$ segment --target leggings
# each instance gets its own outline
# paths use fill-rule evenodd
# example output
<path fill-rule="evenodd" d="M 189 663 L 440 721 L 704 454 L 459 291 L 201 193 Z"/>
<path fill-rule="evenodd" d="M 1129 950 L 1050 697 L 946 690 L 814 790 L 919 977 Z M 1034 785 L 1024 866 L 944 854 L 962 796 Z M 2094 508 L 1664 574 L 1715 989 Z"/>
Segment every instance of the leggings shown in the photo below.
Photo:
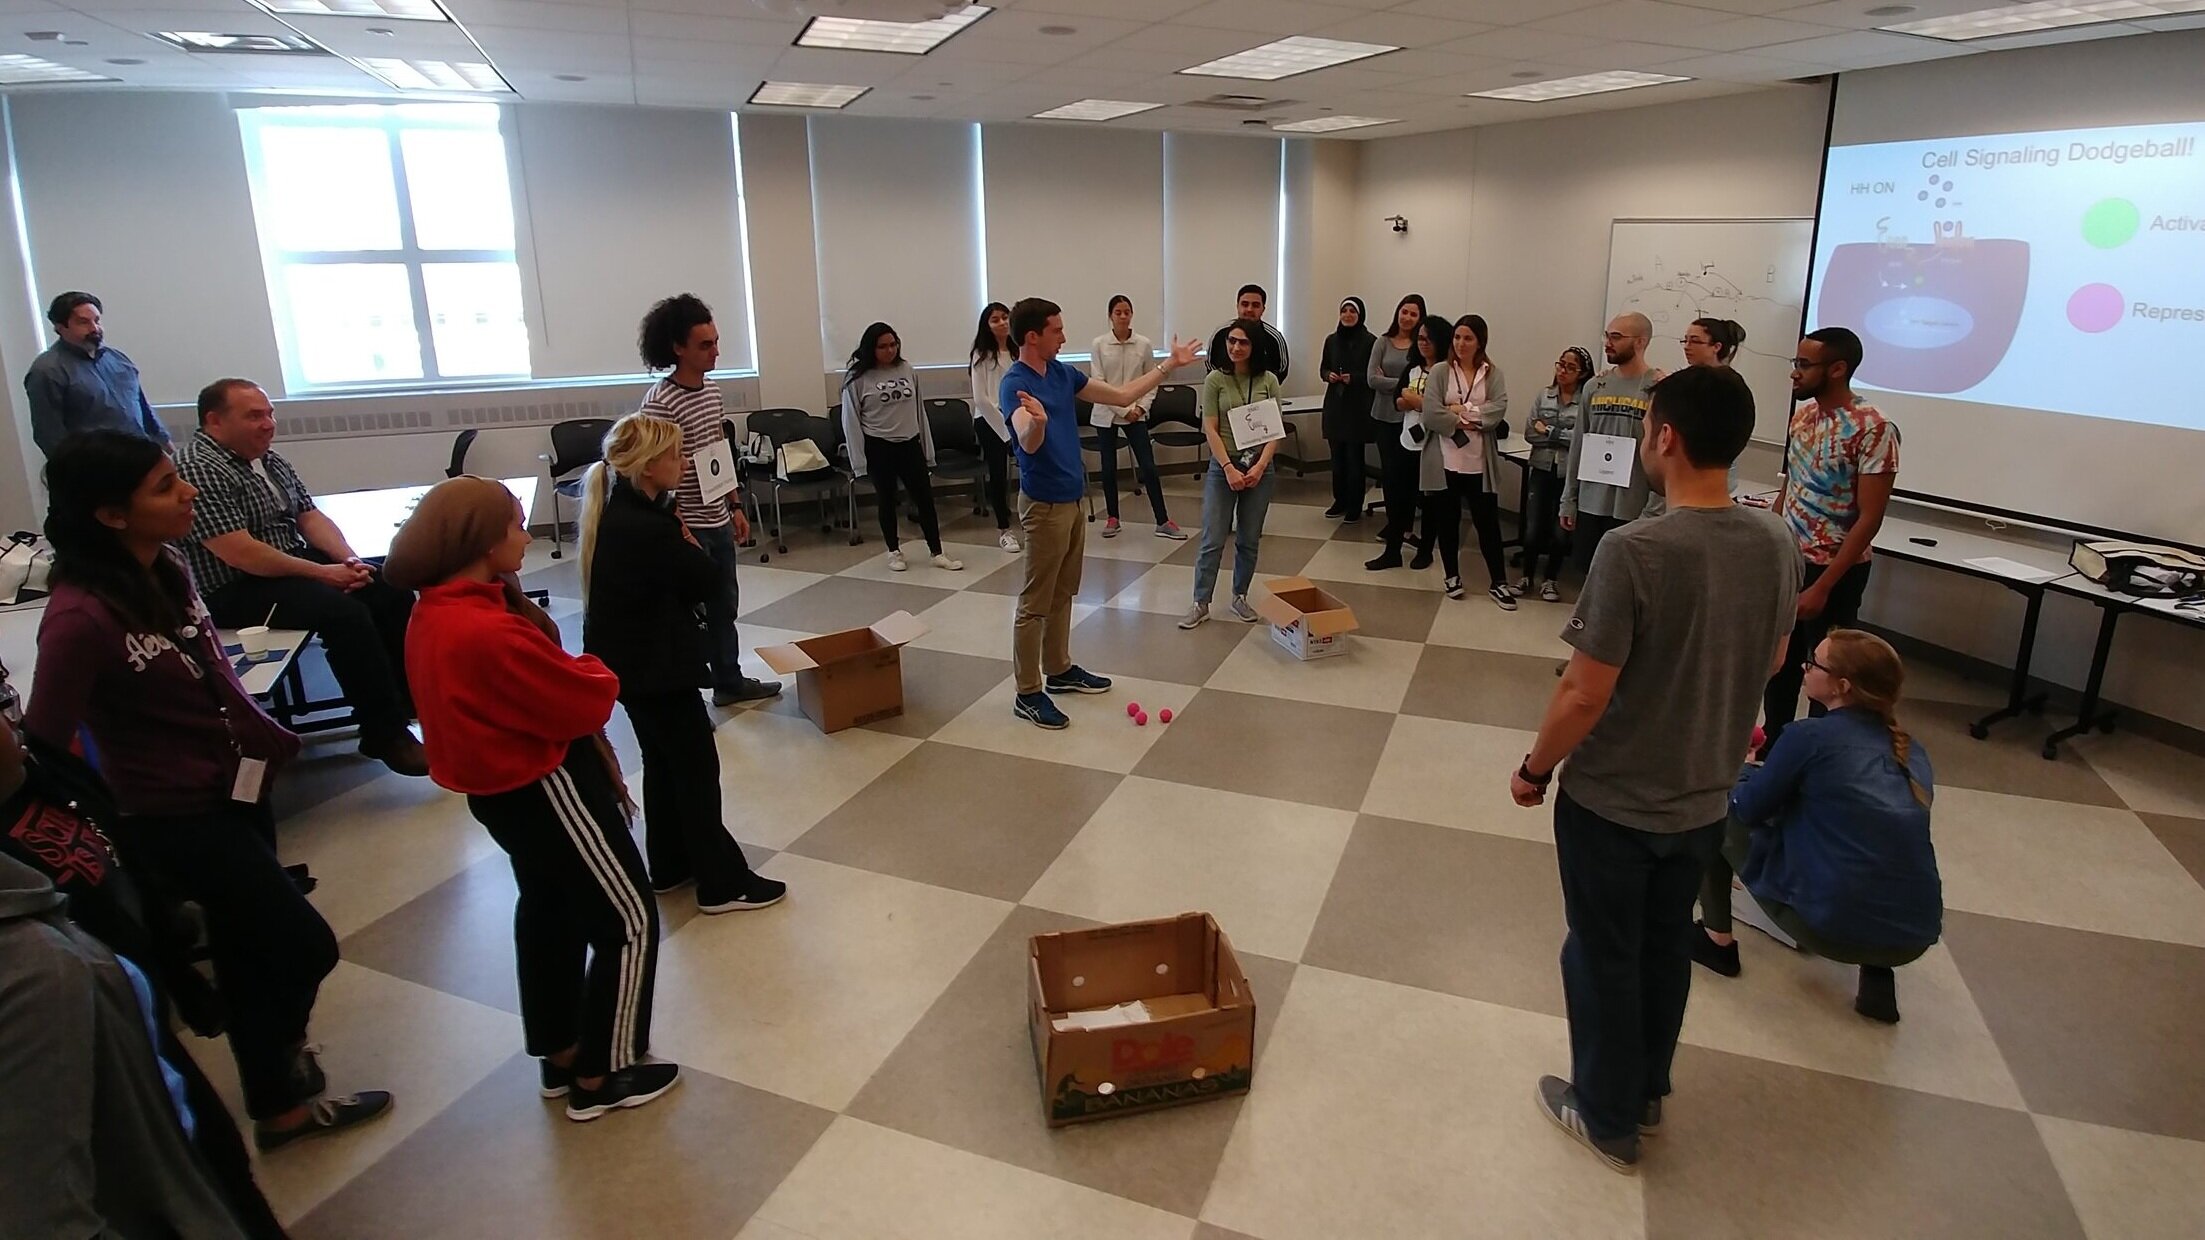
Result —
<path fill-rule="evenodd" d="M 1493 586 L 1505 584 L 1496 494 L 1486 489 L 1484 475 L 1446 472 L 1447 488 L 1422 495 L 1422 507 L 1428 536 L 1435 538 L 1446 577 L 1460 578 L 1459 557 L 1461 518 L 1467 506 Z"/>
<path fill-rule="evenodd" d="M 975 432 L 986 470 L 984 487 L 986 498 L 994 514 L 998 530 L 1006 531 L 1010 528 L 1011 514 L 1008 498 L 1009 444 L 992 430 L 976 421 Z"/>
<path fill-rule="evenodd" d="M 1381 487 L 1386 509 L 1386 522 L 1382 532 L 1383 541 L 1397 550 L 1402 542 L 1410 536 L 1419 506 L 1418 478 L 1422 455 L 1405 447 L 1399 442 L 1400 428 L 1399 423 L 1381 423 L 1377 429 L 1381 461 Z"/>
<path fill-rule="evenodd" d="M 864 440 L 868 477 L 876 493 L 882 534 L 888 550 L 899 549 L 898 485 L 908 490 L 917 512 L 921 530 L 932 553 L 941 554 L 942 545 L 923 442 L 918 437 L 894 442 L 865 435 Z"/>

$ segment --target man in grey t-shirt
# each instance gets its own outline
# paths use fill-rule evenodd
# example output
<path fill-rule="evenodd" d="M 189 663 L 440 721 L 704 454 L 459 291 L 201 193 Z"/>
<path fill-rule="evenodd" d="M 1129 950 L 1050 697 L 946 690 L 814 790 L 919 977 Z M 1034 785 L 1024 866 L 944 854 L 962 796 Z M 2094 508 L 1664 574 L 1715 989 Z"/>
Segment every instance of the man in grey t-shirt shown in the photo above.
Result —
<path fill-rule="evenodd" d="M 1804 566 L 1792 538 L 1771 513 L 1732 504 L 1725 475 L 1753 428 L 1752 397 L 1743 380 L 1727 368 L 1690 368 L 1655 384 L 1637 452 L 1651 489 L 1668 497 L 1667 514 L 1616 528 L 1601 544 L 1564 637 L 1576 650 L 1511 788 L 1518 805 L 1537 806 L 1564 759 L 1553 832 L 1569 930 L 1561 956 L 1573 1059 L 1571 1080 L 1543 1076 L 1537 1096 L 1544 1113 L 1620 1171 L 1635 1169 L 1640 1134 L 1657 1126 L 1690 985 L 1693 901 L 1720 838 L 1728 798 L 1772 664 L 1784 655 Z"/>

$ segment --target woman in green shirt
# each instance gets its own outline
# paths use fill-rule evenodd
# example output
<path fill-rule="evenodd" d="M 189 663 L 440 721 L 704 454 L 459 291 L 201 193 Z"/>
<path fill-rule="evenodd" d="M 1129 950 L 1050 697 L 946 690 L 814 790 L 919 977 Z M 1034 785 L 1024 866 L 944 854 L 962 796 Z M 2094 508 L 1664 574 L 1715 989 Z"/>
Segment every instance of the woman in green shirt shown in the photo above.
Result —
<path fill-rule="evenodd" d="M 1279 440 L 1248 446 L 1238 444 L 1228 411 L 1264 400 L 1277 400 L 1280 390 L 1270 334 L 1257 322 L 1242 318 L 1227 326 L 1212 344 L 1210 373 L 1206 376 L 1201 397 L 1202 426 L 1213 459 L 1205 480 L 1202 534 L 1197 563 L 1193 607 L 1178 627 L 1191 630 L 1207 620 L 1227 535 L 1235 536 L 1235 560 L 1230 613 L 1245 623 L 1258 619 L 1246 598 L 1253 581 L 1262 527 L 1273 490 L 1272 462 Z"/>

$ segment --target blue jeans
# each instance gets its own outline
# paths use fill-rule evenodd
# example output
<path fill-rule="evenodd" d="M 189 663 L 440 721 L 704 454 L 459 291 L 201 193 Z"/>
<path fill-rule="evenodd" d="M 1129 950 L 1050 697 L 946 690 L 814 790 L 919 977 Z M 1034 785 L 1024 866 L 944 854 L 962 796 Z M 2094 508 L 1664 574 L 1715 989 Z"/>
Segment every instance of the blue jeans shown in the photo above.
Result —
<path fill-rule="evenodd" d="M 691 529 L 699 544 L 722 570 L 726 588 L 706 602 L 706 624 L 710 646 L 708 654 L 715 692 L 738 690 L 745 679 L 740 667 L 740 647 L 736 624 L 739 602 L 737 575 L 739 551 L 734 538 L 733 526 L 730 522 L 717 526 Z"/>
<path fill-rule="evenodd" d="M 1205 479 L 1201 542 L 1197 561 L 1194 600 L 1202 605 L 1211 602 L 1227 535 L 1234 536 L 1236 559 L 1233 576 L 1233 597 L 1245 596 L 1251 588 L 1256 567 L 1258 547 L 1276 476 L 1269 468 L 1255 486 L 1237 492 L 1230 487 L 1221 465 L 1213 460 Z"/>

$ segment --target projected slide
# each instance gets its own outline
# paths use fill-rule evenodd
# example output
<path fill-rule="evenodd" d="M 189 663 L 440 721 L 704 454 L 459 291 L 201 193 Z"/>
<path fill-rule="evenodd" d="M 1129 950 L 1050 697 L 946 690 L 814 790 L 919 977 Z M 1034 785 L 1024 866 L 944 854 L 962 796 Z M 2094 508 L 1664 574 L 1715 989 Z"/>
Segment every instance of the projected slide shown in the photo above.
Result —
<path fill-rule="evenodd" d="M 1858 386 L 1989 404 L 2205 429 L 2205 404 L 2184 398 L 2169 376 L 2205 348 L 2205 124 L 2169 124 L 1983 136 L 1834 147 L 1829 153 L 1813 270 L 1809 324 L 1849 326 L 1861 334 L 1867 351 Z"/>

